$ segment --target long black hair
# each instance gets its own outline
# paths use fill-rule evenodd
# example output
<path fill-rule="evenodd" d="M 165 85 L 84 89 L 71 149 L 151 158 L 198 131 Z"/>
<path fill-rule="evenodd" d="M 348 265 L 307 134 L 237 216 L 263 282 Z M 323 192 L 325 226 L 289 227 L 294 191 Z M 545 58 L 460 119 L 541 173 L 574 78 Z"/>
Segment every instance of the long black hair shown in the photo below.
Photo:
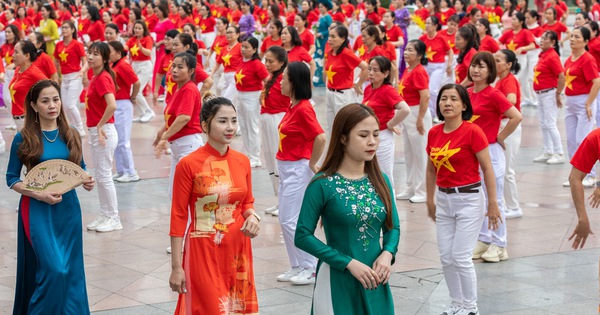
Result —
<path fill-rule="evenodd" d="M 506 64 L 507 63 L 511 63 L 510 71 L 514 74 L 516 74 L 520 71 L 521 67 L 521 66 L 518 62 L 516 54 L 512 51 L 507 49 L 503 49 L 498 52 L 500 52 L 504 55 Z"/>
<path fill-rule="evenodd" d="M 109 73 L 116 87 L 117 85 L 115 73 L 111 70 L 109 59 L 110 61 L 110 48 L 108 44 L 103 42 L 95 42 L 94 41 L 88 50 L 88 54 L 92 54 L 95 51 L 101 55 L 103 62 L 103 71 L 105 71 Z"/>
<path fill-rule="evenodd" d="M 466 47 L 462 50 L 457 58 L 457 63 L 462 63 L 466 54 L 473 48 L 478 51 L 480 42 L 479 44 L 480 39 L 475 26 L 471 24 L 468 24 L 459 28 L 458 31 L 459 36 L 463 38 L 466 42 Z"/>
<path fill-rule="evenodd" d="M 282 62 L 282 65 L 280 69 L 273 72 L 270 79 L 266 83 L 264 87 L 265 96 L 268 96 L 270 89 L 275 83 L 280 75 L 281 76 L 287 66 L 288 62 L 288 58 L 287 53 L 283 47 L 279 46 L 272 46 L 267 49 L 265 54 L 270 52 L 274 56 L 277 61 Z"/>
<path fill-rule="evenodd" d="M 553 49 L 554 47 L 554 49 L 560 57 L 560 48 L 558 36 L 555 32 L 551 30 L 547 30 L 542 34 L 542 38 L 543 36 L 547 36 L 551 41 L 554 41 Z"/>
<path fill-rule="evenodd" d="M 339 25 L 334 28 L 340 38 L 343 38 L 344 40 L 336 52 L 336 54 L 340 54 L 345 48 L 349 47 L 348 34 L 348 29 L 343 25 Z"/>
<path fill-rule="evenodd" d="M 244 42 L 247 42 L 255 51 L 251 58 L 251 60 L 260 60 L 260 57 L 258 53 L 259 43 L 257 39 L 255 37 L 251 36 L 244 40 Z"/>

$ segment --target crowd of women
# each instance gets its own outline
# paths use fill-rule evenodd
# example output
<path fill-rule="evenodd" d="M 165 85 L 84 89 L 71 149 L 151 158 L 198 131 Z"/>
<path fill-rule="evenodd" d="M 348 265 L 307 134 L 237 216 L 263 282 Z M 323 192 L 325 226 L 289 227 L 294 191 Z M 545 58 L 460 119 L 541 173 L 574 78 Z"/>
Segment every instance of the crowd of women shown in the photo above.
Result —
<path fill-rule="evenodd" d="M 171 288 L 180 294 L 176 314 L 258 313 L 250 239 L 259 235 L 261 218 L 254 208 L 251 171 L 265 163 L 278 202 L 263 212 L 279 218 L 290 268 L 276 280 L 301 285 L 315 283 L 314 314 L 392 314 L 394 307 L 388 282 L 400 235 L 395 199 L 426 204 L 429 216 L 436 222 L 439 252 L 452 303 L 443 314 L 478 315 L 476 278 L 472 258 L 494 263 L 508 259 L 506 218 L 522 217 L 514 169 L 521 141 L 521 106 L 536 106 L 543 137 L 543 151 L 532 162 L 558 164 L 573 156 L 587 134 L 600 122 L 597 106 L 600 53 L 600 5 L 578 0 L 574 28 L 564 26 L 570 9 L 561 1 L 550 0 L 537 10 L 529 10 L 526 1 L 505 0 L 501 7 L 497 1 L 417 0 L 412 14 L 403 0 L 393 0 L 387 10 L 376 0 L 313 1 L 237 0 L 206 2 L 94 0 L 88 3 L 57 1 L 11 1 L 0 16 L 2 98 L 14 121 L 5 128 L 18 131 L 11 144 L 7 184 L 20 194 L 17 285 L 14 313 L 89 313 L 83 265 L 81 211 L 75 190 L 62 195 L 23 190 L 21 172 L 49 159 L 65 159 L 83 165 L 82 138 L 87 136 L 95 173 L 83 185 L 88 191 L 97 186 L 100 214 L 85 227 L 90 231 L 109 232 L 122 229 L 114 180 L 123 183 L 139 181 L 131 146 L 133 122 L 148 123 L 162 110 L 163 116 L 153 144 L 156 156 L 171 155 L 168 195 L 172 201 L 170 234 L 172 259 Z M 395 137 L 401 135 L 404 148 L 407 181 L 394 183 Z M 325 87 L 326 126 L 321 126 L 314 111 L 313 88 Z M 567 153 L 563 149 L 556 119 L 564 101 Z M 583 186 L 592 187 L 597 179 L 593 169 L 583 179 Z M 237 134 L 243 142 L 241 153 L 228 148 Z M 314 236 L 319 221 L 326 234 L 326 244 Z M 569 41 L 571 55 L 561 61 L 563 42 Z M 409 27 L 422 36 L 409 39 Z M 7 146 L 0 136 L 0 150 Z M 83 118 L 79 103 L 86 105 Z M 68 280 L 69 286 L 55 286 Z"/>

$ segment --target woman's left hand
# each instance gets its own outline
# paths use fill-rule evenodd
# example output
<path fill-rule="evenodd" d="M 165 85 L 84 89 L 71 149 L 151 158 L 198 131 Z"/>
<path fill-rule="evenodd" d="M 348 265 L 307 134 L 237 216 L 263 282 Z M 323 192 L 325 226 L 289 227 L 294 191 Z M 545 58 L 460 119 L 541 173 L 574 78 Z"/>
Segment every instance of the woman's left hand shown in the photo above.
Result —
<path fill-rule="evenodd" d="M 98 129 L 98 140 L 100 144 L 100 145 L 104 147 L 106 144 L 106 139 L 107 139 L 105 131 L 100 127 Z"/>
<path fill-rule="evenodd" d="M 451 66 L 447 66 L 446 70 L 446 74 L 449 76 L 452 76 L 452 68 Z"/>
<path fill-rule="evenodd" d="M 251 238 L 252 238 L 256 237 L 259 233 L 260 228 L 258 219 L 255 216 L 251 214 L 245 220 L 241 228 L 241 230 L 244 234 L 245 235 Z"/>
<path fill-rule="evenodd" d="M 89 176 L 89 179 L 85 180 L 83 183 L 83 188 L 88 191 L 90 191 L 94 188 L 95 184 L 95 181 L 92 176 Z"/>
<path fill-rule="evenodd" d="M 588 119 L 590 122 L 592 119 L 593 115 L 591 107 L 591 105 L 586 104 L 585 106 Z"/>
<path fill-rule="evenodd" d="M 491 230 L 497 230 L 499 226 L 499 223 L 503 222 L 499 208 L 497 202 L 490 202 L 488 206 L 487 214 L 486 215 L 488 218 L 488 228 Z"/>
<path fill-rule="evenodd" d="M 354 84 L 354 89 L 357 96 L 362 95 L 363 95 L 363 93 L 362 89 L 358 84 Z"/>
<path fill-rule="evenodd" d="M 387 251 L 383 251 L 376 260 L 372 268 L 379 277 L 381 281 L 380 284 L 386 284 L 389 280 L 391 273 L 391 266 L 392 254 Z"/>

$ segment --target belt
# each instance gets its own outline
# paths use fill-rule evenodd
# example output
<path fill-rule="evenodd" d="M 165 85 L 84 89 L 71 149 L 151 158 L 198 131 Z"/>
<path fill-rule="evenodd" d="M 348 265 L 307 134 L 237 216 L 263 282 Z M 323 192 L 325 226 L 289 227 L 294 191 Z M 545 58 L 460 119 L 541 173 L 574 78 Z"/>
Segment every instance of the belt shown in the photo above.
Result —
<path fill-rule="evenodd" d="M 475 189 L 481 186 L 481 182 L 479 182 L 474 184 L 466 186 L 445 188 L 439 187 L 438 186 L 438 190 L 447 194 L 460 193 L 478 193 L 480 189 Z"/>
<path fill-rule="evenodd" d="M 344 92 L 344 90 L 340 89 L 327 88 L 328 90 L 334 92 L 343 94 Z"/>
<path fill-rule="evenodd" d="M 549 92 L 553 90 L 555 90 L 555 88 L 551 88 L 547 89 L 538 91 L 535 91 L 536 94 L 543 94 Z"/>
<path fill-rule="evenodd" d="M 14 121 L 15 120 L 18 120 L 25 119 L 25 115 L 21 115 L 19 116 L 13 116 Z"/>

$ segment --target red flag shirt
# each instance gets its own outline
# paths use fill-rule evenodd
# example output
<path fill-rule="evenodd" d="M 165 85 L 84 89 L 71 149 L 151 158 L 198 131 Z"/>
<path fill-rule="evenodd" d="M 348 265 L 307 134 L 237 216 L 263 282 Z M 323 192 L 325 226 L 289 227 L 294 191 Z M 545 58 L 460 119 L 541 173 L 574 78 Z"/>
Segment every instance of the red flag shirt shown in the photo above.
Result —
<path fill-rule="evenodd" d="M 60 70 L 63 75 L 73 73 L 81 70 L 81 58 L 86 56 L 84 46 L 82 43 L 76 40 L 72 40 L 66 47 L 63 41 L 61 41 L 56 44 L 56 48 L 54 52 L 54 58 L 59 61 Z"/>
<path fill-rule="evenodd" d="M 342 11 L 347 18 L 351 18 L 353 16 L 355 9 L 355 7 L 350 3 L 346 4 L 340 4 L 340 7 Z"/>
<path fill-rule="evenodd" d="M 154 29 L 157 24 L 158 24 L 159 20 L 155 13 L 154 14 L 147 17 L 145 22 L 150 32 L 154 32 Z"/>
<path fill-rule="evenodd" d="M 172 80 L 172 76 L 170 71 L 171 69 L 171 65 L 169 65 L 169 70 L 165 77 L 165 85 L 166 89 L 165 100 L 167 102 L 171 99 L 177 90 L 178 86 L 176 82 Z M 194 81 L 196 85 L 205 81 L 209 76 L 204 70 L 205 69 L 196 66 L 195 72 Z"/>
<path fill-rule="evenodd" d="M 164 54 L 161 58 L 160 62 L 160 66 L 158 69 L 158 73 L 163 75 L 168 73 L 170 71 L 172 63 L 174 59 L 174 54 L 172 53 L 168 53 L 170 54 Z"/>
<path fill-rule="evenodd" d="M 220 56 L 223 49 L 228 46 L 228 42 L 225 35 L 217 35 L 215 39 L 211 48 L 215 53 L 215 57 L 217 58 Z"/>
<path fill-rule="evenodd" d="M 467 78 L 468 72 L 472 58 L 478 52 L 473 48 L 472 48 L 464 55 L 461 63 L 457 64 L 456 69 L 455 67 L 456 83 L 458 84 L 464 81 L 465 78 Z"/>
<path fill-rule="evenodd" d="M 234 10 L 236 11 L 229 12 L 227 15 L 227 17 L 230 23 L 235 23 L 236 25 L 240 22 L 239 21 L 243 15 L 243 13 L 239 10 Z M 281 12 L 283 12 L 282 10 Z"/>
<path fill-rule="evenodd" d="M 89 19 L 85 18 L 81 18 L 79 19 L 78 20 L 78 36 L 81 38 L 84 34 L 88 34 L 88 31 L 91 24 L 91 22 Z"/>
<path fill-rule="evenodd" d="M 470 121 L 476 124 L 483 130 L 489 143 L 491 144 L 497 142 L 497 136 L 499 132 L 501 118 L 505 112 L 509 110 L 513 106 L 499 90 L 491 86 L 488 86 L 479 92 L 474 92 L 472 87 L 468 90 L 473 110 L 473 116 Z"/>
<path fill-rule="evenodd" d="M 346 16 L 340 11 L 335 12 L 337 13 L 332 13 L 330 10 L 330 14 L 331 16 L 333 21 L 337 21 L 341 23 L 345 23 L 346 21 Z M 287 24 L 289 25 L 293 25 L 293 23 L 291 24 Z"/>
<path fill-rule="evenodd" d="M 600 158 L 600 127 L 590 132 L 582 142 L 575 153 L 570 162 L 575 168 L 587 174 L 591 172 L 592 169 L 595 164 Z"/>
<path fill-rule="evenodd" d="M 210 16 L 207 18 L 200 18 L 199 23 L 198 23 L 200 28 L 202 31 L 202 33 L 210 33 L 215 31 L 215 29 L 216 21 L 214 17 Z"/>
<path fill-rule="evenodd" d="M 137 37 L 132 37 L 127 41 L 126 45 L 128 48 L 129 53 L 132 61 L 144 61 L 151 60 L 151 56 L 143 54 L 140 49 L 141 47 L 152 50 L 153 44 L 153 40 L 151 36 L 145 36 L 138 40 Z"/>
<path fill-rule="evenodd" d="M 533 87 L 534 91 L 540 91 L 552 88 L 557 88 L 559 75 L 564 71 L 559 54 L 552 48 L 540 53 L 538 62 L 534 68 Z"/>
<path fill-rule="evenodd" d="M 585 51 L 576 61 L 572 61 L 572 56 L 567 59 L 564 64 L 565 74 L 565 94 L 568 96 L 572 96 L 585 94 L 589 94 L 592 86 L 592 80 L 599 77 L 598 69 L 595 61 L 592 55 Z"/>
<path fill-rule="evenodd" d="M 281 87 L 282 73 L 276 79 L 274 83 L 269 90 L 267 94 L 263 90 L 264 98 L 261 94 L 261 114 L 275 114 L 287 111 L 290 106 L 290 97 L 281 94 Z"/>
<path fill-rule="evenodd" d="M 562 23 L 558 21 L 551 25 L 550 25 L 547 23 L 541 26 L 544 32 L 550 30 L 554 31 L 558 36 L 558 40 L 561 40 L 561 37 L 563 32 L 567 32 L 568 28 Z M 557 18 L 558 20 L 558 16 L 557 14 Z"/>
<path fill-rule="evenodd" d="M 500 49 L 498 44 L 495 39 L 493 39 L 490 35 L 486 35 L 485 37 L 481 39 L 479 50 L 480 51 L 487 51 L 493 54 L 497 52 Z"/>
<path fill-rule="evenodd" d="M 376 12 L 371 12 L 366 14 L 366 19 L 369 19 L 374 22 L 375 26 L 376 25 L 380 24 L 381 20 L 381 19 L 380 15 Z"/>
<path fill-rule="evenodd" d="M 456 55 L 457 54 L 461 52 L 455 46 L 455 44 L 456 32 L 449 34 L 447 30 L 448 29 L 439 31 L 440 34 L 445 37 L 448 44 L 452 49 L 454 54 Z"/>
<path fill-rule="evenodd" d="M 600 64 L 600 38 L 598 37 L 593 37 L 588 43 L 588 52 L 593 56 L 596 61 L 596 65 Z"/>
<path fill-rule="evenodd" d="M 9 84 L 9 88 L 12 104 L 11 112 L 13 116 L 20 116 L 25 114 L 25 98 L 31 87 L 40 80 L 47 79 L 38 67 L 32 64 L 28 69 L 21 73 L 20 72 L 20 68 L 16 68 L 14 76 Z"/>
<path fill-rule="evenodd" d="M 216 63 L 223 64 L 225 73 L 232 72 L 236 71 L 237 67 L 242 60 L 241 49 L 241 43 L 237 43 L 230 49 L 228 45 L 222 48 L 221 55 L 217 57 Z"/>
<path fill-rule="evenodd" d="M 88 28 L 88 32 L 87 33 L 90 38 L 90 41 L 94 42 L 95 41 L 104 41 L 104 25 L 101 20 L 93 22 L 92 22 Z"/>
<path fill-rule="evenodd" d="M 425 34 L 418 38 L 426 44 L 426 56 L 429 62 L 434 63 L 444 63 L 446 54 L 451 48 L 447 40 L 443 35 L 438 32 L 433 38 L 430 38 Z"/>
<path fill-rule="evenodd" d="M 380 124 L 380 130 L 387 130 L 387 123 L 394 117 L 395 111 L 395 106 L 403 100 L 396 89 L 389 84 L 384 84 L 377 89 L 373 89 L 371 84 L 368 84 L 365 89 L 363 103 L 368 106 L 371 107 L 379 120 Z"/>
<path fill-rule="evenodd" d="M 481 181 L 479 170 L 479 163 L 476 154 L 482 150 L 488 147 L 488 142 L 484 133 L 478 125 L 463 120 L 463 123 L 454 131 L 447 133 L 443 130 L 445 124 L 439 124 L 432 127 L 428 134 L 428 140 L 426 150 L 432 163 L 436 170 L 437 175 L 436 180 L 436 185 L 443 188 L 466 186 Z"/>
<path fill-rule="evenodd" d="M 15 45 L 14 44 L 4 43 L 0 48 L 0 54 L 2 59 L 4 59 L 6 66 L 11 65 L 13 62 L 14 49 Z"/>
<path fill-rule="evenodd" d="M 389 59 L 388 52 L 381 46 L 375 46 L 370 52 L 367 47 L 365 47 L 366 49 L 364 53 L 360 58 L 362 60 L 368 63 L 370 59 L 377 56 L 381 56 L 385 57 Z"/>
<path fill-rule="evenodd" d="M 348 89 L 353 87 L 354 71 L 361 61 L 361 59 L 354 54 L 349 48 L 344 48 L 341 53 L 334 55 L 332 49 L 326 52 L 325 57 L 325 66 L 323 70 L 325 72 L 327 79 L 327 87 L 332 89 L 341 90 Z"/>
<path fill-rule="evenodd" d="M 447 8 L 447 10 L 445 11 L 441 11 L 440 14 L 440 21 L 441 25 L 447 25 L 449 18 L 456 13 L 456 10 L 453 8 Z"/>
<path fill-rule="evenodd" d="M 309 63 L 313 60 L 312 58 L 305 49 L 301 46 L 295 46 L 289 51 L 288 52 L 288 63 L 294 62 L 296 61 L 300 61 L 304 62 Z"/>
<path fill-rule="evenodd" d="M 187 115 L 191 117 L 190 121 L 180 130 L 168 139 L 169 143 L 184 136 L 201 133 L 200 121 L 201 101 L 200 94 L 197 87 L 193 81 L 188 81 L 183 87 L 176 92 L 170 100 L 168 100 L 164 112 L 165 125 L 167 129 L 172 125 L 178 115 Z"/>
<path fill-rule="evenodd" d="M 516 35 L 513 30 L 508 30 L 499 38 L 499 42 L 507 46 L 506 48 L 514 52 L 519 48 L 526 46 L 535 41 L 533 34 L 529 30 L 525 29 L 521 29 Z M 525 50 L 520 54 L 526 54 Z"/>
<path fill-rule="evenodd" d="M 316 114 L 312 106 L 308 100 L 302 100 L 297 104 L 289 108 L 279 124 L 279 149 L 276 155 L 276 159 L 284 161 L 297 161 L 303 159 L 310 159 L 312 152 L 314 140 L 318 135 L 324 132 L 317 119 Z"/>
<path fill-rule="evenodd" d="M 497 18 L 498 21 L 500 21 L 500 17 L 503 15 L 503 11 L 501 7 L 500 6 L 497 6 L 493 7 L 483 7 L 482 12 L 484 15 L 487 14 L 489 19 L 490 16 L 495 19 Z"/>
<path fill-rule="evenodd" d="M 315 40 L 314 35 L 310 32 L 308 28 L 304 28 L 306 29 L 301 33 L 299 34 L 302 42 L 302 46 L 307 52 L 310 51 L 310 46 L 315 44 Z"/>
<path fill-rule="evenodd" d="M 503 95 L 508 96 L 508 94 L 514 93 L 516 96 L 516 104 L 514 105 L 520 112 L 521 94 L 520 85 L 516 77 L 510 72 L 506 77 L 498 80 L 495 85 L 495 88 L 500 91 Z"/>
<path fill-rule="evenodd" d="M 394 64 L 397 59 L 397 52 L 396 54 L 397 49 L 391 42 L 387 41 L 385 42 L 384 42 L 382 46 L 385 52 L 385 56 Z"/>
<path fill-rule="evenodd" d="M 398 39 L 404 36 L 404 35 L 402 31 L 397 25 L 393 25 L 390 29 L 386 29 L 386 34 L 388 41 L 395 42 L 400 40 Z"/>
<path fill-rule="evenodd" d="M 110 74 L 106 71 L 102 71 L 100 74 L 96 75 L 90 80 L 85 98 L 86 113 L 87 119 L 86 123 L 89 128 L 96 127 L 100 121 L 107 107 L 107 104 L 105 100 L 105 95 L 110 93 L 115 94 L 116 90 L 114 82 Z M 109 123 L 114 123 L 114 115 L 106 122 Z"/>
<path fill-rule="evenodd" d="M 37 58 L 33 64 L 37 66 L 42 72 L 47 79 L 50 79 L 57 71 L 54 62 L 50 56 L 49 56 L 44 52 L 42 52 Z"/>
<path fill-rule="evenodd" d="M 138 81 L 138 78 L 130 64 L 123 58 L 112 65 L 112 69 L 115 73 L 116 80 L 117 84 L 117 89 L 115 95 L 115 100 L 127 100 L 131 99 L 131 88 L 134 83 Z"/>
<path fill-rule="evenodd" d="M 273 40 L 271 36 L 269 34 L 263 41 L 261 45 L 260 50 L 263 53 L 265 53 L 267 49 L 271 47 L 272 46 L 282 46 L 282 41 L 280 37 L 278 40 Z"/>
<path fill-rule="evenodd" d="M 239 91 L 247 92 L 254 91 L 261 91 L 263 88 L 263 82 L 269 75 L 269 74 L 264 64 L 258 59 L 254 59 L 246 61 L 242 60 L 242 61 L 239 65 L 235 74 L 236 88 Z"/>
<path fill-rule="evenodd" d="M 353 51 L 354 51 L 359 55 L 357 56 L 362 57 L 365 53 L 367 48 L 365 46 L 362 39 L 362 35 L 358 35 L 356 38 L 356 39 L 353 46 Z"/>
<path fill-rule="evenodd" d="M 405 100 L 409 106 L 419 106 L 421 97 L 419 92 L 422 90 L 429 90 L 429 77 L 426 71 L 423 66 L 419 64 L 412 70 L 406 69 L 403 74 L 398 86 L 398 92 Z"/>

